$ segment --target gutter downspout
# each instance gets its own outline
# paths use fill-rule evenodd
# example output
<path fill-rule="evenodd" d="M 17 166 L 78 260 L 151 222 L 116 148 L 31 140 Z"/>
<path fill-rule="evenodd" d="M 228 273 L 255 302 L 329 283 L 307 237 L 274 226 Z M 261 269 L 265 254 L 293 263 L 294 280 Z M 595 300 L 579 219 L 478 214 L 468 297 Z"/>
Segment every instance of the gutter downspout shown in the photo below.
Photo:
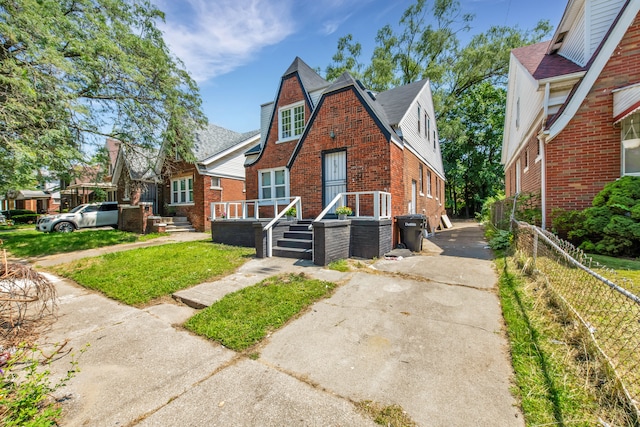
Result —
<path fill-rule="evenodd" d="M 544 112 L 541 133 L 538 137 L 540 146 L 541 166 L 541 219 L 541 228 L 546 231 L 546 157 L 546 152 L 545 148 L 546 142 L 546 136 L 550 133 L 545 130 L 546 122 L 548 115 L 550 92 L 550 82 L 546 82 L 545 87 L 544 100 L 543 104 Z"/>

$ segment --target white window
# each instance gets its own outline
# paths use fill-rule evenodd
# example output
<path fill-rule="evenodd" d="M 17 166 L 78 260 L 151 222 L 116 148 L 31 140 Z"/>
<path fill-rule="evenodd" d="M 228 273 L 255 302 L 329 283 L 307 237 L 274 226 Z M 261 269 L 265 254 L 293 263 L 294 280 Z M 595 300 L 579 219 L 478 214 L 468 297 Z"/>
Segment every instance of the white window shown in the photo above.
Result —
<path fill-rule="evenodd" d="M 171 200 L 172 204 L 189 204 L 193 203 L 193 177 L 182 177 L 184 178 L 172 179 L 172 192 Z"/>
<path fill-rule="evenodd" d="M 421 164 L 419 164 L 419 182 L 418 180 L 419 190 L 421 195 L 424 195 L 424 174 L 423 165 Z"/>
<path fill-rule="evenodd" d="M 305 122 L 305 118 L 304 103 L 302 102 L 283 107 L 279 109 L 279 142 L 286 141 L 298 138 L 303 133 Z"/>
<path fill-rule="evenodd" d="M 219 177 L 210 177 L 211 181 L 210 180 L 210 185 L 211 189 L 216 189 L 221 188 L 221 184 L 220 179 Z"/>
<path fill-rule="evenodd" d="M 417 126 L 418 134 L 422 133 L 421 132 L 421 124 L 422 116 L 421 111 L 421 107 L 418 103 L 417 108 L 417 115 L 418 119 L 417 122 Z"/>
<path fill-rule="evenodd" d="M 431 171 L 428 170 L 427 173 L 427 195 L 428 197 L 432 197 L 431 178 Z"/>
<path fill-rule="evenodd" d="M 640 113 L 634 113 L 623 120 L 622 125 L 622 175 L 631 175 L 640 176 Z"/>
<path fill-rule="evenodd" d="M 436 200 L 440 200 L 440 191 L 441 185 L 440 181 L 438 177 L 436 177 Z"/>
<path fill-rule="evenodd" d="M 282 168 L 280 169 L 263 170 L 259 172 L 260 199 L 264 199 L 283 198 L 288 197 L 287 178 L 286 170 Z"/>
<path fill-rule="evenodd" d="M 425 114 L 424 118 L 425 122 L 425 135 L 429 141 L 431 133 L 430 130 L 430 119 L 426 113 Z"/>

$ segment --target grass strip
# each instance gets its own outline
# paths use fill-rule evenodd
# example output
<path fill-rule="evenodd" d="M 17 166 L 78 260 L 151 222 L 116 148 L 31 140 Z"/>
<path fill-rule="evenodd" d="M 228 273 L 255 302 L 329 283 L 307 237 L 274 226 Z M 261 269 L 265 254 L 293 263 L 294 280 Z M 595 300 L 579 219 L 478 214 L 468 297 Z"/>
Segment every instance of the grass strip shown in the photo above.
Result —
<path fill-rule="evenodd" d="M 86 287 L 100 291 L 109 297 L 130 305 L 143 305 L 157 298 L 169 295 L 176 291 L 229 274 L 249 259 L 255 253 L 254 249 L 215 244 L 208 241 L 197 241 L 193 242 L 174 243 L 107 254 L 99 257 L 83 259 L 53 268 L 56 273 L 69 278 Z"/>
<path fill-rule="evenodd" d="M 602 419 L 613 425 L 626 425 L 628 419 L 624 409 L 614 402 L 603 403 L 603 398 L 590 382 L 598 370 L 598 363 L 587 353 L 578 328 L 546 291 L 544 284 L 515 273 L 516 267 L 511 258 L 496 258 L 495 262 L 501 274 L 499 280 L 499 294 L 511 348 L 512 363 L 514 368 L 516 385 L 513 391 L 520 398 L 526 425 L 576 425 L 585 426 L 600 425 Z"/>
<path fill-rule="evenodd" d="M 32 229 L 0 232 L 0 239 L 3 243 L 2 247 L 14 256 L 28 258 L 91 249 L 124 243 L 128 243 L 160 237 L 164 234 L 152 234 L 143 236 L 133 233 L 116 230 L 91 230 L 69 233 L 42 233 Z"/>
<path fill-rule="evenodd" d="M 256 344 L 269 333 L 277 329 L 312 303 L 330 295 L 335 287 L 334 283 L 308 278 L 303 274 L 288 274 L 265 279 L 257 284 L 227 295 L 211 306 L 203 310 L 187 321 L 185 327 L 195 333 L 216 341 L 227 347 L 237 351 L 242 351 Z"/>

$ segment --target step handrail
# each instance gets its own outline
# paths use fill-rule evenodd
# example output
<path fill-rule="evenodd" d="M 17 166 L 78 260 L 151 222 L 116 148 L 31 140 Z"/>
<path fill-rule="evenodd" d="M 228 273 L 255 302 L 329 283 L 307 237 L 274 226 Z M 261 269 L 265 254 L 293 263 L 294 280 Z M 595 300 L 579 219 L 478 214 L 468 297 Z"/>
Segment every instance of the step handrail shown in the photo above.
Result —
<path fill-rule="evenodd" d="M 263 231 L 267 231 L 267 250 L 266 257 L 272 257 L 273 239 L 273 227 L 286 213 L 289 209 L 295 206 L 296 208 L 296 219 L 301 219 L 302 215 L 301 204 L 301 198 L 297 196 L 281 211 L 266 225 L 263 227 Z M 277 204 L 275 210 L 277 211 Z"/>

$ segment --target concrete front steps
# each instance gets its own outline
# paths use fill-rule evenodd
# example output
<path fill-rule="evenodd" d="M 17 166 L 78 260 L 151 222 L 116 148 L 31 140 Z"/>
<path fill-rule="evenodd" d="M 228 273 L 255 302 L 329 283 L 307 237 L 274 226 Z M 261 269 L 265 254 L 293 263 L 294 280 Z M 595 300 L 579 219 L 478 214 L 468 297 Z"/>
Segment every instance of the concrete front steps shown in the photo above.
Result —
<path fill-rule="evenodd" d="M 313 232 L 307 228 L 311 224 L 311 220 L 299 220 L 289 226 L 289 231 L 284 233 L 284 237 L 277 240 L 272 250 L 273 256 L 288 258 L 312 260 L 312 252 Z"/>
<path fill-rule="evenodd" d="M 186 217 L 179 217 L 162 217 L 162 222 L 166 224 L 166 231 L 170 233 L 185 232 L 195 232 L 196 230 L 187 219 Z"/>

